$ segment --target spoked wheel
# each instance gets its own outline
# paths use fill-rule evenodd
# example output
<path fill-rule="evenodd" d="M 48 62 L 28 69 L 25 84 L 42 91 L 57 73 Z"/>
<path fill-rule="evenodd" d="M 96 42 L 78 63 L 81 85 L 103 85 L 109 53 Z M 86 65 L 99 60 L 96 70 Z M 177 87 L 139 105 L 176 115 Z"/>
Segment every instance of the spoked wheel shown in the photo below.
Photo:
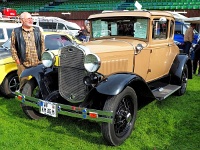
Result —
<path fill-rule="evenodd" d="M 16 96 L 12 93 L 19 89 L 19 79 L 17 74 L 16 73 L 12 73 L 7 76 L 5 78 L 1 86 L 1 90 L 4 95 L 10 98 L 14 98 L 12 97 Z"/>
<path fill-rule="evenodd" d="M 107 99 L 104 106 L 103 110 L 106 111 L 113 111 L 114 114 L 113 123 L 102 123 L 101 128 L 103 136 L 110 146 L 111 145 L 116 146 L 121 144 L 128 138 L 131 133 L 133 129 L 136 118 L 137 108 L 137 97 L 135 92 L 131 87 L 127 87 L 126 89 L 119 94 L 110 98 Z"/>
<path fill-rule="evenodd" d="M 188 69 L 186 64 L 185 64 L 183 69 L 181 79 L 181 84 L 180 82 L 181 88 L 175 93 L 179 96 L 183 95 L 186 91 L 188 79 Z"/>
<path fill-rule="evenodd" d="M 34 80 L 30 80 L 28 81 L 27 81 L 22 90 L 22 94 L 24 94 L 28 96 L 36 97 L 37 98 L 41 98 L 41 96 L 39 88 L 37 84 Z M 24 112 L 29 118 L 37 120 L 38 119 L 45 117 L 45 116 L 39 113 L 39 109 L 25 105 L 26 104 L 22 104 L 22 108 Z"/>

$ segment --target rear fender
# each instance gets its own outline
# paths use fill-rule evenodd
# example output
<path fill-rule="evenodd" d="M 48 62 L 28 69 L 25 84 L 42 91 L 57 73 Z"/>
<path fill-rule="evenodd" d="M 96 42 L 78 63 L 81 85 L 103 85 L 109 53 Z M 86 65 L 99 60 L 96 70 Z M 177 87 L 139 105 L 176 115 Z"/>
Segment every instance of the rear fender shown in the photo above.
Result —
<path fill-rule="evenodd" d="M 181 82 L 181 78 L 183 69 L 185 64 L 187 65 L 188 69 L 188 78 L 191 79 L 192 79 L 192 64 L 191 60 L 188 56 L 187 54 L 181 54 L 177 55 L 174 61 L 170 70 L 170 74 L 172 75 L 172 81 L 177 82 L 175 81 Z M 177 84 L 179 84 L 178 82 Z"/>

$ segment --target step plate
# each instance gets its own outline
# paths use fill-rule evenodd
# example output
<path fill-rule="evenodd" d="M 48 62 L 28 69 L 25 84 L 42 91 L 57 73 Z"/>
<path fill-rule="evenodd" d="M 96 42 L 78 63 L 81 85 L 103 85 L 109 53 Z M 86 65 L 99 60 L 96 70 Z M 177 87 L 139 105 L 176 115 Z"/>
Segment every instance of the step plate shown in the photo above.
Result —
<path fill-rule="evenodd" d="M 161 100 L 165 99 L 169 96 L 175 92 L 179 89 L 181 88 L 181 86 L 173 85 L 167 85 L 167 86 L 159 88 L 153 91 L 153 93 L 157 100 Z"/>

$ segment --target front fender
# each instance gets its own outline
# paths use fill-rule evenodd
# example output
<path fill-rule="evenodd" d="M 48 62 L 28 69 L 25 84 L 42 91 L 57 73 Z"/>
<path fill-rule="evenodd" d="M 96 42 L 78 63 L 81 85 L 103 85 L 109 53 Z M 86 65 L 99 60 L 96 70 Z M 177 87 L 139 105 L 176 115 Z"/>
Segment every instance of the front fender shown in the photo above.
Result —
<path fill-rule="evenodd" d="M 47 82 L 46 78 L 45 77 L 48 73 L 53 72 L 53 69 L 51 68 L 45 68 L 43 64 L 40 64 L 40 65 L 33 67 L 28 68 L 24 70 L 20 76 L 20 78 L 31 76 L 35 79 L 38 85 L 42 95 L 43 95 L 43 99 L 44 98 L 49 95 L 50 91 L 48 86 L 46 82 Z"/>
<path fill-rule="evenodd" d="M 116 95 L 120 93 L 122 91 L 128 86 L 132 87 L 137 93 L 138 89 L 144 89 L 142 90 L 147 91 L 143 93 L 147 93 L 152 96 L 151 91 L 146 83 L 143 78 L 138 75 L 131 73 L 116 73 L 118 74 L 113 74 L 109 76 L 106 78 L 95 87 L 97 91 L 98 92 L 102 94 L 109 95 Z"/>
<path fill-rule="evenodd" d="M 6 63 L 2 65 L 0 65 L 1 74 L 0 75 L 0 83 L 1 85 L 7 75 L 11 73 L 16 73 L 17 75 L 17 68 L 16 63 Z"/>
<path fill-rule="evenodd" d="M 46 73 L 53 71 L 52 70 L 54 69 L 50 68 L 45 68 L 43 64 L 41 64 L 39 65 L 25 69 L 20 76 L 20 78 L 25 77 L 31 76 L 35 78 L 37 81 L 41 79 L 41 76 L 39 76 L 45 72 Z"/>
<path fill-rule="evenodd" d="M 97 106 L 101 107 L 99 103 L 99 101 L 103 101 L 105 100 L 107 96 L 114 96 L 118 94 L 124 90 L 127 86 L 129 86 L 135 90 L 137 96 L 139 101 L 146 101 L 146 102 L 154 100 L 155 98 L 151 90 L 148 85 L 143 78 L 136 74 L 130 73 L 115 73 L 117 74 L 112 74 L 103 80 L 91 90 L 85 99 L 83 104 L 82 105 L 82 106 L 87 107 L 88 103 L 92 100 L 97 99 L 97 103 L 95 100 L 93 104 L 98 103 Z"/>

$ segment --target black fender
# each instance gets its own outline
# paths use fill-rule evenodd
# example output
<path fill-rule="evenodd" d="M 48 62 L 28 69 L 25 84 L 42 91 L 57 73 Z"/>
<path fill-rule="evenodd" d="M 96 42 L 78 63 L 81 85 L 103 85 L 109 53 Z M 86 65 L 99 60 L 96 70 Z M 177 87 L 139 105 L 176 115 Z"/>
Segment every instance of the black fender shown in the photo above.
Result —
<path fill-rule="evenodd" d="M 49 73 L 53 72 L 53 68 L 48 68 L 44 67 L 44 65 L 43 64 L 39 64 L 39 65 L 25 69 L 20 76 L 20 78 L 31 76 L 32 76 L 32 79 L 36 80 L 36 81 L 38 85 L 40 90 L 43 97 L 44 98 L 49 95 L 50 91 L 48 85 L 47 86 L 45 78 Z"/>
<path fill-rule="evenodd" d="M 172 82 L 175 82 L 175 84 L 179 84 L 180 81 L 181 83 L 181 78 L 183 69 L 185 64 L 187 65 L 188 69 L 188 78 L 191 79 L 192 79 L 192 62 L 190 58 L 189 58 L 187 54 L 181 54 L 177 55 L 172 65 L 170 70 L 170 74 L 172 77 Z"/>
<path fill-rule="evenodd" d="M 150 102 L 155 99 L 156 99 L 153 94 L 151 90 L 148 85 L 143 78 L 136 74 L 132 73 L 117 73 L 109 75 L 105 78 L 98 84 L 93 88 L 90 91 L 84 100 L 84 102 L 80 105 L 83 107 L 87 107 L 87 105 L 91 103 L 92 100 L 93 102 L 93 107 L 94 107 L 100 109 L 104 108 L 102 104 L 105 102 L 106 98 L 106 97 L 113 96 L 114 96 L 120 93 L 128 86 L 132 87 L 135 91 L 139 102 Z"/>
<path fill-rule="evenodd" d="M 95 88 L 97 92 L 103 94 L 107 95 L 111 95 L 113 96 L 118 94 L 121 92 L 128 86 L 132 87 L 136 92 L 137 94 L 139 93 L 143 95 L 145 97 L 150 97 L 154 98 L 154 97 L 150 89 L 144 79 L 138 75 L 133 73 L 117 73 L 109 76 L 99 83 Z"/>
<path fill-rule="evenodd" d="M 51 68 L 44 68 L 46 67 L 42 64 L 39 64 L 39 65 L 28 68 L 25 69 L 20 76 L 20 78 L 25 77 L 31 76 L 35 78 L 37 81 L 41 79 L 40 73 L 41 74 L 45 73 L 43 72 L 47 73 L 53 71 L 53 69 Z"/>
<path fill-rule="evenodd" d="M 103 105 L 106 99 L 106 97 L 113 96 L 114 96 L 120 93 L 128 86 L 132 87 L 135 91 L 138 99 L 138 102 L 151 102 L 151 101 L 156 99 L 148 85 L 143 78 L 136 74 L 132 73 L 117 73 L 109 75 L 105 78 L 98 84 L 93 88 L 90 91 L 84 100 L 84 101 L 81 105 L 82 107 L 86 107 L 93 101 L 92 105 L 93 103 L 92 109 L 94 106 L 95 110 L 96 108 L 101 109 L 103 108 Z"/>

